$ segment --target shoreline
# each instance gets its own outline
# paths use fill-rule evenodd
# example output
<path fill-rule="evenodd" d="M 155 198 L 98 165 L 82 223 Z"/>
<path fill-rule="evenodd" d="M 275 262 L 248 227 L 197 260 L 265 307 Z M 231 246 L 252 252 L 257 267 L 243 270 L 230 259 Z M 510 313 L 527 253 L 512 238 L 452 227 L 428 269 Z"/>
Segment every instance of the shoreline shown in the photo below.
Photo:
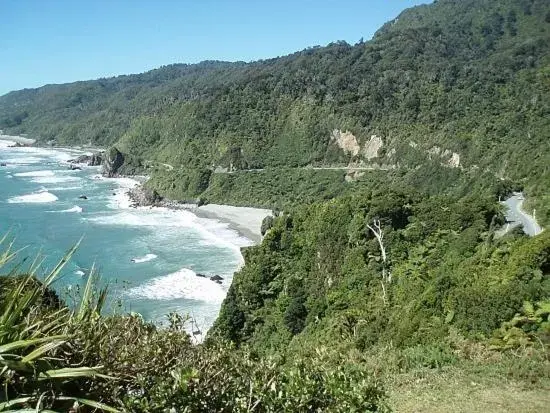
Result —
<path fill-rule="evenodd" d="M 0 140 L 5 141 L 7 141 L 13 143 L 18 143 L 24 145 L 33 145 L 36 141 L 36 140 L 19 136 L 15 136 L 9 135 L 0 134 Z"/>
<path fill-rule="evenodd" d="M 271 210 L 251 207 L 242 207 L 220 204 L 210 204 L 199 206 L 195 204 L 184 204 L 177 201 L 166 199 L 149 202 L 143 202 L 146 197 L 140 196 L 133 192 L 134 189 L 128 188 L 127 193 L 133 206 L 153 206 L 164 207 L 175 211 L 183 209 L 193 213 L 199 218 L 214 219 L 224 223 L 228 224 L 229 228 L 235 231 L 240 235 L 250 240 L 255 245 L 260 244 L 263 238 L 261 234 L 261 225 L 264 218 L 273 214 Z M 36 140 L 19 136 L 15 136 L 0 134 L 0 140 L 25 145 L 33 145 Z M 146 176 L 137 176 L 121 176 L 121 178 L 128 178 L 136 182 L 136 187 L 139 188 L 138 193 L 145 194 L 143 183 L 147 180 Z M 70 149 L 84 152 L 93 149 L 80 146 L 74 147 L 52 147 L 48 149 Z"/>
<path fill-rule="evenodd" d="M 217 220 L 228 225 L 229 228 L 235 231 L 241 236 L 251 241 L 256 246 L 262 242 L 261 226 L 265 217 L 272 215 L 272 211 L 268 209 L 255 208 L 251 207 L 242 207 L 219 204 L 208 204 L 200 206 L 194 203 L 183 203 L 168 199 L 162 198 L 154 191 L 149 190 L 143 187 L 142 183 L 136 177 L 126 176 L 137 184 L 133 188 L 129 188 L 126 192 L 132 207 L 160 207 L 175 211 L 182 210 L 188 211 L 200 218 L 213 219 Z"/>
<path fill-rule="evenodd" d="M 241 235 L 251 240 L 256 245 L 261 244 L 263 237 L 261 234 L 261 225 L 264 218 L 273 214 L 271 210 L 248 207 L 241 207 L 218 204 L 209 204 L 194 208 L 192 212 L 200 218 L 216 219 L 222 222 L 228 223 L 230 228 L 236 231 Z"/>

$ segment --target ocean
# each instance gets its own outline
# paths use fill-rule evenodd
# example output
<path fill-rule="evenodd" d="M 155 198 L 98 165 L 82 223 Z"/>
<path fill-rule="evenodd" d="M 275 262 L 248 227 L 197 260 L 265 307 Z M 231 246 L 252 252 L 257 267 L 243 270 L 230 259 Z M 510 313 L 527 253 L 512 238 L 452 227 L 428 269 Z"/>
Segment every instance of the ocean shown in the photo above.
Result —
<path fill-rule="evenodd" d="M 188 211 L 176 211 L 163 208 L 132 208 L 126 191 L 136 185 L 136 181 L 126 178 L 107 179 L 101 176 L 99 167 L 84 167 L 80 170 L 71 170 L 66 161 L 85 152 L 75 150 L 26 147 L 10 149 L 8 141 L 0 141 L 0 162 L 7 166 L 0 166 L 0 236 L 9 233 L 14 242 L 14 249 L 24 248 L 13 263 L 21 263 L 23 268 L 38 256 L 44 257 L 42 273 L 50 269 L 82 237 L 81 244 L 54 287 L 64 297 L 83 285 L 93 265 L 100 272 L 101 283 L 109 285 L 109 303 L 107 311 L 135 312 L 156 323 L 163 323 L 171 311 L 191 316 L 197 324 L 189 328 L 206 331 L 213 323 L 232 280 L 232 275 L 243 263 L 240 247 L 252 245 L 252 241 L 240 235 L 227 224 L 214 219 L 201 218 Z M 197 273 L 222 276 L 224 280 L 221 285 L 206 278 L 198 277 Z M 83 194 L 88 199 L 79 199 Z"/>

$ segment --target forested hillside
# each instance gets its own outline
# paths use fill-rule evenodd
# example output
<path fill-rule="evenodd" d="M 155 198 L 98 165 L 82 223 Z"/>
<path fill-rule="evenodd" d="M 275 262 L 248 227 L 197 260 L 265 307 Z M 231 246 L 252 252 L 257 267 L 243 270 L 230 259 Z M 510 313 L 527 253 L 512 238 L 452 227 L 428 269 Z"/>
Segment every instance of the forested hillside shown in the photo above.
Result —
<path fill-rule="evenodd" d="M 273 59 L 250 63 L 205 62 L 195 65 L 169 65 L 148 73 L 12 92 L 0 98 L 0 129 L 9 134 L 28 134 L 43 143 L 111 146 L 105 155 L 109 164 L 123 165 L 116 173 L 149 172 L 148 186 L 167 198 L 274 208 L 274 217 L 264 221 L 265 236 L 261 245 L 243 249 L 246 264 L 235 275 L 215 325 L 202 345 L 192 346 L 181 316 L 170 314 L 168 329 L 159 329 L 135 315 L 100 315 L 105 292 L 93 299 L 92 281 L 85 287 L 81 307 L 66 308 L 64 302 L 43 302 L 55 275 L 38 284 L 25 277 L 8 278 L 0 287 L 0 314 L 11 323 L 0 336 L 0 365 L 7 350 L 6 368 L 0 374 L 6 391 L 0 397 L 0 411 L 18 405 L 34 408 L 36 404 L 68 410 L 77 396 L 93 407 L 95 399 L 124 411 L 149 412 L 341 412 L 390 411 L 463 412 L 544 411 L 550 403 L 550 232 L 528 237 L 519 229 L 504 232 L 505 216 L 498 199 L 523 188 L 542 223 L 550 224 L 550 2 L 546 0 L 439 0 L 430 5 L 411 8 L 381 28 L 371 41 L 350 45 L 342 41 Z M 66 375 L 63 382 L 44 380 L 56 368 Z M 92 370 L 74 371 L 74 366 L 98 366 Z"/>
<path fill-rule="evenodd" d="M 380 29 L 371 41 L 351 45 L 339 41 L 324 47 L 313 47 L 289 56 L 251 63 L 206 62 L 196 65 L 172 65 L 141 74 L 13 92 L 0 98 L 0 128 L 9 133 L 26 133 L 45 141 L 54 140 L 59 144 L 87 143 L 105 145 L 116 144 L 124 152 L 176 166 L 238 169 L 355 163 L 410 168 L 434 158 L 449 166 L 483 171 L 487 169 L 499 176 L 511 178 L 526 186 L 530 195 L 540 198 L 549 190 L 550 71 L 550 4 L 544 0 L 441 0 L 432 5 L 416 7 L 406 11 Z"/>

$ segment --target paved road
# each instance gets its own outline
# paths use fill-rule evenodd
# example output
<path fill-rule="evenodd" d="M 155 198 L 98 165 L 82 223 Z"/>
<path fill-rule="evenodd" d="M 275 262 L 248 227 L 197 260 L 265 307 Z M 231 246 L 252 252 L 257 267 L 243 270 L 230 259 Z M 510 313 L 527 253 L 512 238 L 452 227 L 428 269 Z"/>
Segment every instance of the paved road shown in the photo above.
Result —
<path fill-rule="evenodd" d="M 506 218 L 509 223 L 505 228 L 504 233 L 517 226 L 522 226 L 525 233 L 530 236 L 535 236 L 542 232 L 542 228 L 536 221 L 534 217 L 528 214 L 522 209 L 524 198 L 522 193 L 514 193 L 511 197 L 501 203 L 507 206 Z"/>
<path fill-rule="evenodd" d="M 285 168 L 283 169 L 317 170 L 341 170 L 350 172 L 361 171 L 374 171 L 378 170 L 387 171 L 394 168 L 382 167 L 358 167 L 338 166 L 316 167 L 306 166 L 302 167 Z M 263 167 L 258 169 L 249 169 L 229 171 L 215 171 L 215 173 L 232 174 L 246 172 L 261 172 L 265 170 Z"/>

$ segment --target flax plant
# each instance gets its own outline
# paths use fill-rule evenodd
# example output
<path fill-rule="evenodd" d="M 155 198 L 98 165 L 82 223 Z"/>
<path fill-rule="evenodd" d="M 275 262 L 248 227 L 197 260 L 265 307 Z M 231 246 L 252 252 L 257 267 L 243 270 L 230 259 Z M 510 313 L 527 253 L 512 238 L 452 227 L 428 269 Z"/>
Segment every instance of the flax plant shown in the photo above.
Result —
<path fill-rule="evenodd" d="M 79 381 L 87 379 L 111 379 L 101 373 L 101 366 L 88 367 L 71 365 L 66 356 L 70 350 L 70 327 L 77 323 L 86 322 L 99 315 L 107 293 L 103 289 L 95 297 L 93 283 L 96 278 L 92 272 L 88 278 L 80 305 L 73 311 L 60 302 L 51 287 L 80 244 L 80 241 L 62 257 L 54 268 L 43 277 L 37 277 L 43 261 L 37 257 L 26 271 L 22 272 L 19 265 L 13 265 L 14 269 L 0 275 L 0 391 L 0 412 L 49 412 L 56 408 L 74 411 L 85 411 L 86 407 L 117 413 L 116 409 L 95 401 L 80 397 Z M 18 252 L 13 250 L 13 243 L 8 244 L 6 235 L 0 241 L 0 247 L 3 251 L 0 255 L 0 273 L 14 260 Z"/>

